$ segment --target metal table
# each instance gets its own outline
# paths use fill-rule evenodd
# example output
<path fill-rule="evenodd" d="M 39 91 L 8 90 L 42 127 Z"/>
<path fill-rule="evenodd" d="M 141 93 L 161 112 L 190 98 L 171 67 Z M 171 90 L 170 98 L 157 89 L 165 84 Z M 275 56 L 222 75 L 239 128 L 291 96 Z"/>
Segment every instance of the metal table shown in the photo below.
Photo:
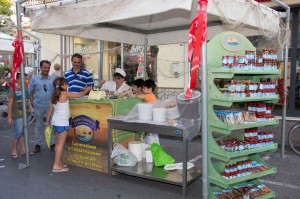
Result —
<path fill-rule="evenodd" d="M 138 121 L 124 121 L 120 119 L 116 118 L 108 118 L 108 154 L 109 158 L 108 165 L 108 172 L 111 176 L 113 171 L 125 174 L 157 181 L 163 182 L 175 185 L 182 186 L 182 195 L 186 196 L 187 185 L 190 184 L 200 177 L 201 173 L 201 167 L 196 165 L 192 168 L 187 171 L 188 145 L 187 132 L 182 129 L 166 124 L 153 124 L 145 123 Z M 143 160 L 137 163 L 137 165 L 133 167 L 125 167 L 114 165 L 112 165 L 112 159 L 110 158 L 112 151 L 113 144 L 112 141 L 112 130 L 114 129 L 125 130 L 129 131 L 140 132 L 154 132 L 161 135 L 176 137 L 182 138 L 183 148 L 183 170 L 178 170 L 169 172 L 165 171 L 163 167 L 156 167 L 151 163 L 147 163 Z"/>

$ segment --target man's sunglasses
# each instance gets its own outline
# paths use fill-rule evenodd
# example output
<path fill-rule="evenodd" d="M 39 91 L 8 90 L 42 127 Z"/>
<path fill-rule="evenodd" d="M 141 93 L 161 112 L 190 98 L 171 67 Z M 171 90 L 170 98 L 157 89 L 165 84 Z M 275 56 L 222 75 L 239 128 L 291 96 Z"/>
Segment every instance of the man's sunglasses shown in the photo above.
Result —
<path fill-rule="evenodd" d="M 43 86 L 45 92 L 47 92 L 47 88 L 46 84 L 44 84 L 44 88 Z"/>

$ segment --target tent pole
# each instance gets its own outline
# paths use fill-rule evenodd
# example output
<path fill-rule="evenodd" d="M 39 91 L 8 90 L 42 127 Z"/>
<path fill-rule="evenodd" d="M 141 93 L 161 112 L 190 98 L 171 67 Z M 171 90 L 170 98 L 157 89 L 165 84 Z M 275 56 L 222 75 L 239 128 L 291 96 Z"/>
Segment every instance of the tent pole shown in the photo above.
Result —
<path fill-rule="evenodd" d="M 282 140 L 281 145 L 281 158 L 284 158 L 285 154 L 285 143 L 286 119 L 286 114 L 287 98 L 285 98 L 284 104 L 283 108 L 282 119 L 282 125 L 281 136 Z M 286 43 L 285 46 L 285 56 L 284 61 L 285 59 L 284 69 L 285 67 L 284 74 L 284 89 L 285 97 L 287 96 L 287 85 L 288 61 L 288 43 Z M 290 16 L 290 7 L 286 8 L 286 29 L 289 30 Z"/>
<path fill-rule="evenodd" d="M 281 136 L 281 158 L 284 158 L 285 156 L 285 134 L 286 128 L 285 130 L 286 124 L 286 106 L 287 104 L 286 97 L 283 104 L 282 117 Z M 285 98 L 287 95 L 287 80 L 288 66 L 287 68 L 288 62 L 288 43 L 286 43 L 285 46 L 284 66 L 284 88 Z M 290 18 L 290 7 L 278 0 L 271 0 L 274 2 L 278 5 L 286 9 L 286 29 L 287 31 L 291 28 L 289 28 Z M 295 20 L 294 18 L 293 20 Z"/>
<path fill-rule="evenodd" d="M 62 37 L 61 35 L 61 67 L 62 65 L 61 70 L 61 74 L 63 78 L 64 74 L 67 70 L 67 61 L 68 57 L 67 54 L 68 56 L 67 47 L 67 36 L 63 35 Z"/>
<path fill-rule="evenodd" d="M 202 124 L 201 128 L 202 136 L 202 198 L 204 199 L 208 199 L 208 133 L 207 135 L 208 129 L 208 120 L 207 99 L 208 101 L 207 94 L 207 42 L 204 42 L 201 47 L 201 94 L 202 114 Z"/>
<path fill-rule="evenodd" d="M 28 133 L 28 123 L 26 111 L 26 105 L 25 86 L 25 72 L 23 64 L 23 62 L 20 67 L 21 71 L 22 90 L 22 108 L 23 114 L 24 132 L 25 143 L 26 161 L 26 167 L 23 168 L 25 168 L 30 166 L 29 163 L 29 158 Z M 17 30 L 21 32 L 22 32 L 21 15 L 20 10 L 21 12 L 21 4 L 25 2 L 27 0 L 20 0 L 16 2 L 16 8 L 17 26 Z"/>
<path fill-rule="evenodd" d="M 101 52 L 98 55 L 99 60 L 98 65 L 98 81 L 102 80 L 103 78 L 102 69 L 103 71 L 103 59 L 104 45 L 104 41 L 102 40 L 98 40 L 98 52 Z"/>
<path fill-rule="evenodd" d="M 143 79 L 146 80 L 147 66 L 147 51 L 148 41 L 148 37 L 145 33 L 144 42 L 144 65 L 143 69 L 144 67 L 143 71 L 144 75 L 143 74 Z"/>
<path fill-rule="evenodd" d="M 121 69 L 125 70 L 124 69 L 124 62 L 123 64 L 124 60 L 124 45 L 125 44 L 121 43 Z"/>

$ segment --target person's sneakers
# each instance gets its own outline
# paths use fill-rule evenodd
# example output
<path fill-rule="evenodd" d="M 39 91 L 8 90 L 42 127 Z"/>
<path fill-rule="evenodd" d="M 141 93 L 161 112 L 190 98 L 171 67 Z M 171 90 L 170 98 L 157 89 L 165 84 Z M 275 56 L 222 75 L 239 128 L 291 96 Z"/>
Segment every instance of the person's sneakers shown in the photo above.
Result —
<path fill-rule="evenodd" d="M 31 152 L 29 153 L 32 155 L 39 153 L 41 149 L 41 146 L 39 145 L 35 145 L 35 149 Z"/>
<path fill-rule="evenodd" d="M 51 144 L 53 145 L 50 145 L 50 149 L 53 151 L 55 151 L 55 144 Z"/>

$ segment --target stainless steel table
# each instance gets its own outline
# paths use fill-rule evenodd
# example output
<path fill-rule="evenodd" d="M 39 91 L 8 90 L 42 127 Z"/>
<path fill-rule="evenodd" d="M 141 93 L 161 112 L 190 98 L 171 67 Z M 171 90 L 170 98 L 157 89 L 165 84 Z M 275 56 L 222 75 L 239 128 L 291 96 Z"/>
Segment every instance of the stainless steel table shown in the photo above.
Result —
<path fill-rule="evenodd" d="M 167 183 L 182 186 L 182 195 L 186 197 L 187 189 L 187 185 L 195 181 L 201 174 L 201 167 L 196 165 L 192 168 L 187 171 L 188 145 L 187 132 L 182 129 L 166 124 L 153 124 L 145 123 L 138 121 L 124 121 L 118 118 L 108 118 L 108 155 L 109 159 L 108 164 L 108 172 L 111 176 L 113 171 L 134 176 Z M 110 158 L 112 151 L 113 144 L 112 141 L 112 130 L 114 129 L 133 131 L 138 133 L 141 132 L 154 132 L 163 135 L 182 138 L 183 150 L 183 170 L 169 171 L 165 171 L 163 167 L 156 167 L 151 163 L 147 163 L 143 160 L 137 163 L 137 165 L 133 167 L 125 167 L 114 165 L 112 165 L 112 159 Z"/>

